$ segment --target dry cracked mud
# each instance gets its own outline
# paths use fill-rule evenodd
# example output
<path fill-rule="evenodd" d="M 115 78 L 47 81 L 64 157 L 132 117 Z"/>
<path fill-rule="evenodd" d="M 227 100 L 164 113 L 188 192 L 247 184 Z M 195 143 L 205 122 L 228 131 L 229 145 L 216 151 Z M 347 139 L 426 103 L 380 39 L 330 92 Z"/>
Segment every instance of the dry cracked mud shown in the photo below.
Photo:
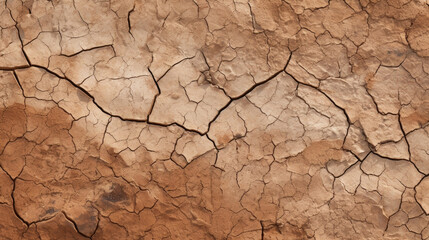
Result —
<path fill-rule="evenodd" d="M 375 239 L 429 239 L 429 2 L 424 0 L 89 0 L 0 0 L 0 240 L 106 239 L 110 240 L 135 239 Z"/>

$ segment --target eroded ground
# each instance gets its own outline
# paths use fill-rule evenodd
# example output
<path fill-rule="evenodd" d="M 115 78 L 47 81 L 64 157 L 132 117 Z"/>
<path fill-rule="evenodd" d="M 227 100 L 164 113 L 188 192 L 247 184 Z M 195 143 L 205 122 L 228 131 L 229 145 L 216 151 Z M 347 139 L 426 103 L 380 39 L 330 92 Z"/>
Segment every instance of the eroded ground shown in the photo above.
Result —
<path fill-rule="evenodd" d="M 429 3 L 422 0 L 284 0 L 112 0 L 108 1 L 82 0 L 0 0 L 0 239 L 322 239 L 429 239 Z"/>

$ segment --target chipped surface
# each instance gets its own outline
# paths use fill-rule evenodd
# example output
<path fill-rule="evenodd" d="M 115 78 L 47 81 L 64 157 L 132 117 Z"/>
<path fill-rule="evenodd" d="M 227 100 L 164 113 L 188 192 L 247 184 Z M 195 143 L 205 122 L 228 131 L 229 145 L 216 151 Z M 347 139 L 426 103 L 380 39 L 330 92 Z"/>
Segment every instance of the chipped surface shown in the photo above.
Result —
<path fill-rule="evenodd" d="M 147 0 L 106 1 L 78 0 L 0 0 L 0 214 L 0 239 L 293 239 L 429 239 L 429 24 L 429 2 L 420 0 L 399 1 L 333 0 L 300 1 L 184 0 L 163 1 Z"/>

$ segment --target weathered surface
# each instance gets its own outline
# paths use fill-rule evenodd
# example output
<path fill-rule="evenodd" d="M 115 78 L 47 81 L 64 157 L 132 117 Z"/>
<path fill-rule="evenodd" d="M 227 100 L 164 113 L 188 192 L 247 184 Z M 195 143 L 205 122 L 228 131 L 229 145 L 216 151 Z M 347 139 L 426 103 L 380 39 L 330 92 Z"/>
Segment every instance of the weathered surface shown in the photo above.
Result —
<path fill-rule="evenodd" d="M 82 0 L 0 0 L 0 235 L 0 239 L 263 239 L 429 239 L 429 3 L 422 0 L 359 0 L 273 1 L 253 0 L 176 0 L 168 1 L 146 0 L 104 1 Z"/>

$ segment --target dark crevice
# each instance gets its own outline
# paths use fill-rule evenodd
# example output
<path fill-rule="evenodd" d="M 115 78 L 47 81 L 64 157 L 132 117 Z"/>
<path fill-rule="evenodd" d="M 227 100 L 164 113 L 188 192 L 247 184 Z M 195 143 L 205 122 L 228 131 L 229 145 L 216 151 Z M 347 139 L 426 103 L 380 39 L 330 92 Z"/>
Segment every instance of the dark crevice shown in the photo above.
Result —
<path fill-rule="evenodd" d="M 68 54 L 61 54 L 58 56 L 72 57 L 80 54 L 84 52 L 92 51 L 98 49 L 109 47 L 111 47 L 114 51 L 113 47 L 114 48 L 112 44 L 106 44 L 108 45 L 103 45 L 90 48 L 86 49 L 83 49 L 75 53 L 67 55 Z"/>
<path fill-rule="evenodd" d="M 134 12 L 135 8 L 135 4 L 132 9 L 129 11 L 127 15 L 128 29 L 129 34 L 134 38 L 133 34 L 132 34 L 131 19 L 130 21 L 131 14 Z"/>
<path fill-rule="evenodd" d="M 403 134 L 404 139 L 407 145 L 407 149 L 409 156 L 409 158 L 410 162 L 412 158 L 410 157 L 412 156 L 411 153 L 410 145 L 407 138 L 407 135 L 403 127 L 403 125 L 401 121 L 401 115 L 402 114 L 398 113 L 398 120 L 400 128 Z"/>
<path fill-rule="evenodd" d="M 78 227 L 75 221 L 71 218 L 63 211 L 62 212 L 63 214 L 66 219 L 73 224 L 74 227 L 76 232 L 86 238 L 91 239 L 91 236 L 88 236 L 81 232 L 80 231 L 78 228 Z"/>
<path fill-rule="evenodd" d="M 31 223 L 28 222 L 17 212 L 16 207 L 16 201 L 14 195 L 14 194 L 16 187 L 16 183 L 14 178 L 13 181 L 13 187 L 11 195 L 12 198 L 13 210 L 15 214 L 27 227 L 27 228 L 29 227 Z M 11 177 L 10 175 L 9 177 Z"/>
<path fill-rule="evenodd" d="M 417 194 L 417 190 L 416 189 L 425 178 L 429 176 L 429 174 L 421 178 L 419 182 L 415 185 L 413 189 L 414 191 L 414 196 L 413 196 L 415 201 L 419 206 L 421 208 L 425 215 L 429 216 L 429 212 L 426 212 L 426 211 L 421 204 L 417 199 L 416 194 Z"/>
<path fill-rule="evenodd" d="M 21 84 L 17 75 L 15 71 L 13 71 L 13 74 L 16 81 L 21 90 L 23 96 L 25 97 L 24 90 Z"/>
<path fill-rule="evenodd" d="M 150 116 L 153 111 L 156 101 L 158 97 L 161 93 L 161 90 L 157 81 L 151 70 L 148 67 L 149 74 L 150 72 L 151 77 L 157 88 L 158 92 L 154 97 L 151 107 L 148 113 L 147 118 L 148 122 L 150 120 Z"/>

